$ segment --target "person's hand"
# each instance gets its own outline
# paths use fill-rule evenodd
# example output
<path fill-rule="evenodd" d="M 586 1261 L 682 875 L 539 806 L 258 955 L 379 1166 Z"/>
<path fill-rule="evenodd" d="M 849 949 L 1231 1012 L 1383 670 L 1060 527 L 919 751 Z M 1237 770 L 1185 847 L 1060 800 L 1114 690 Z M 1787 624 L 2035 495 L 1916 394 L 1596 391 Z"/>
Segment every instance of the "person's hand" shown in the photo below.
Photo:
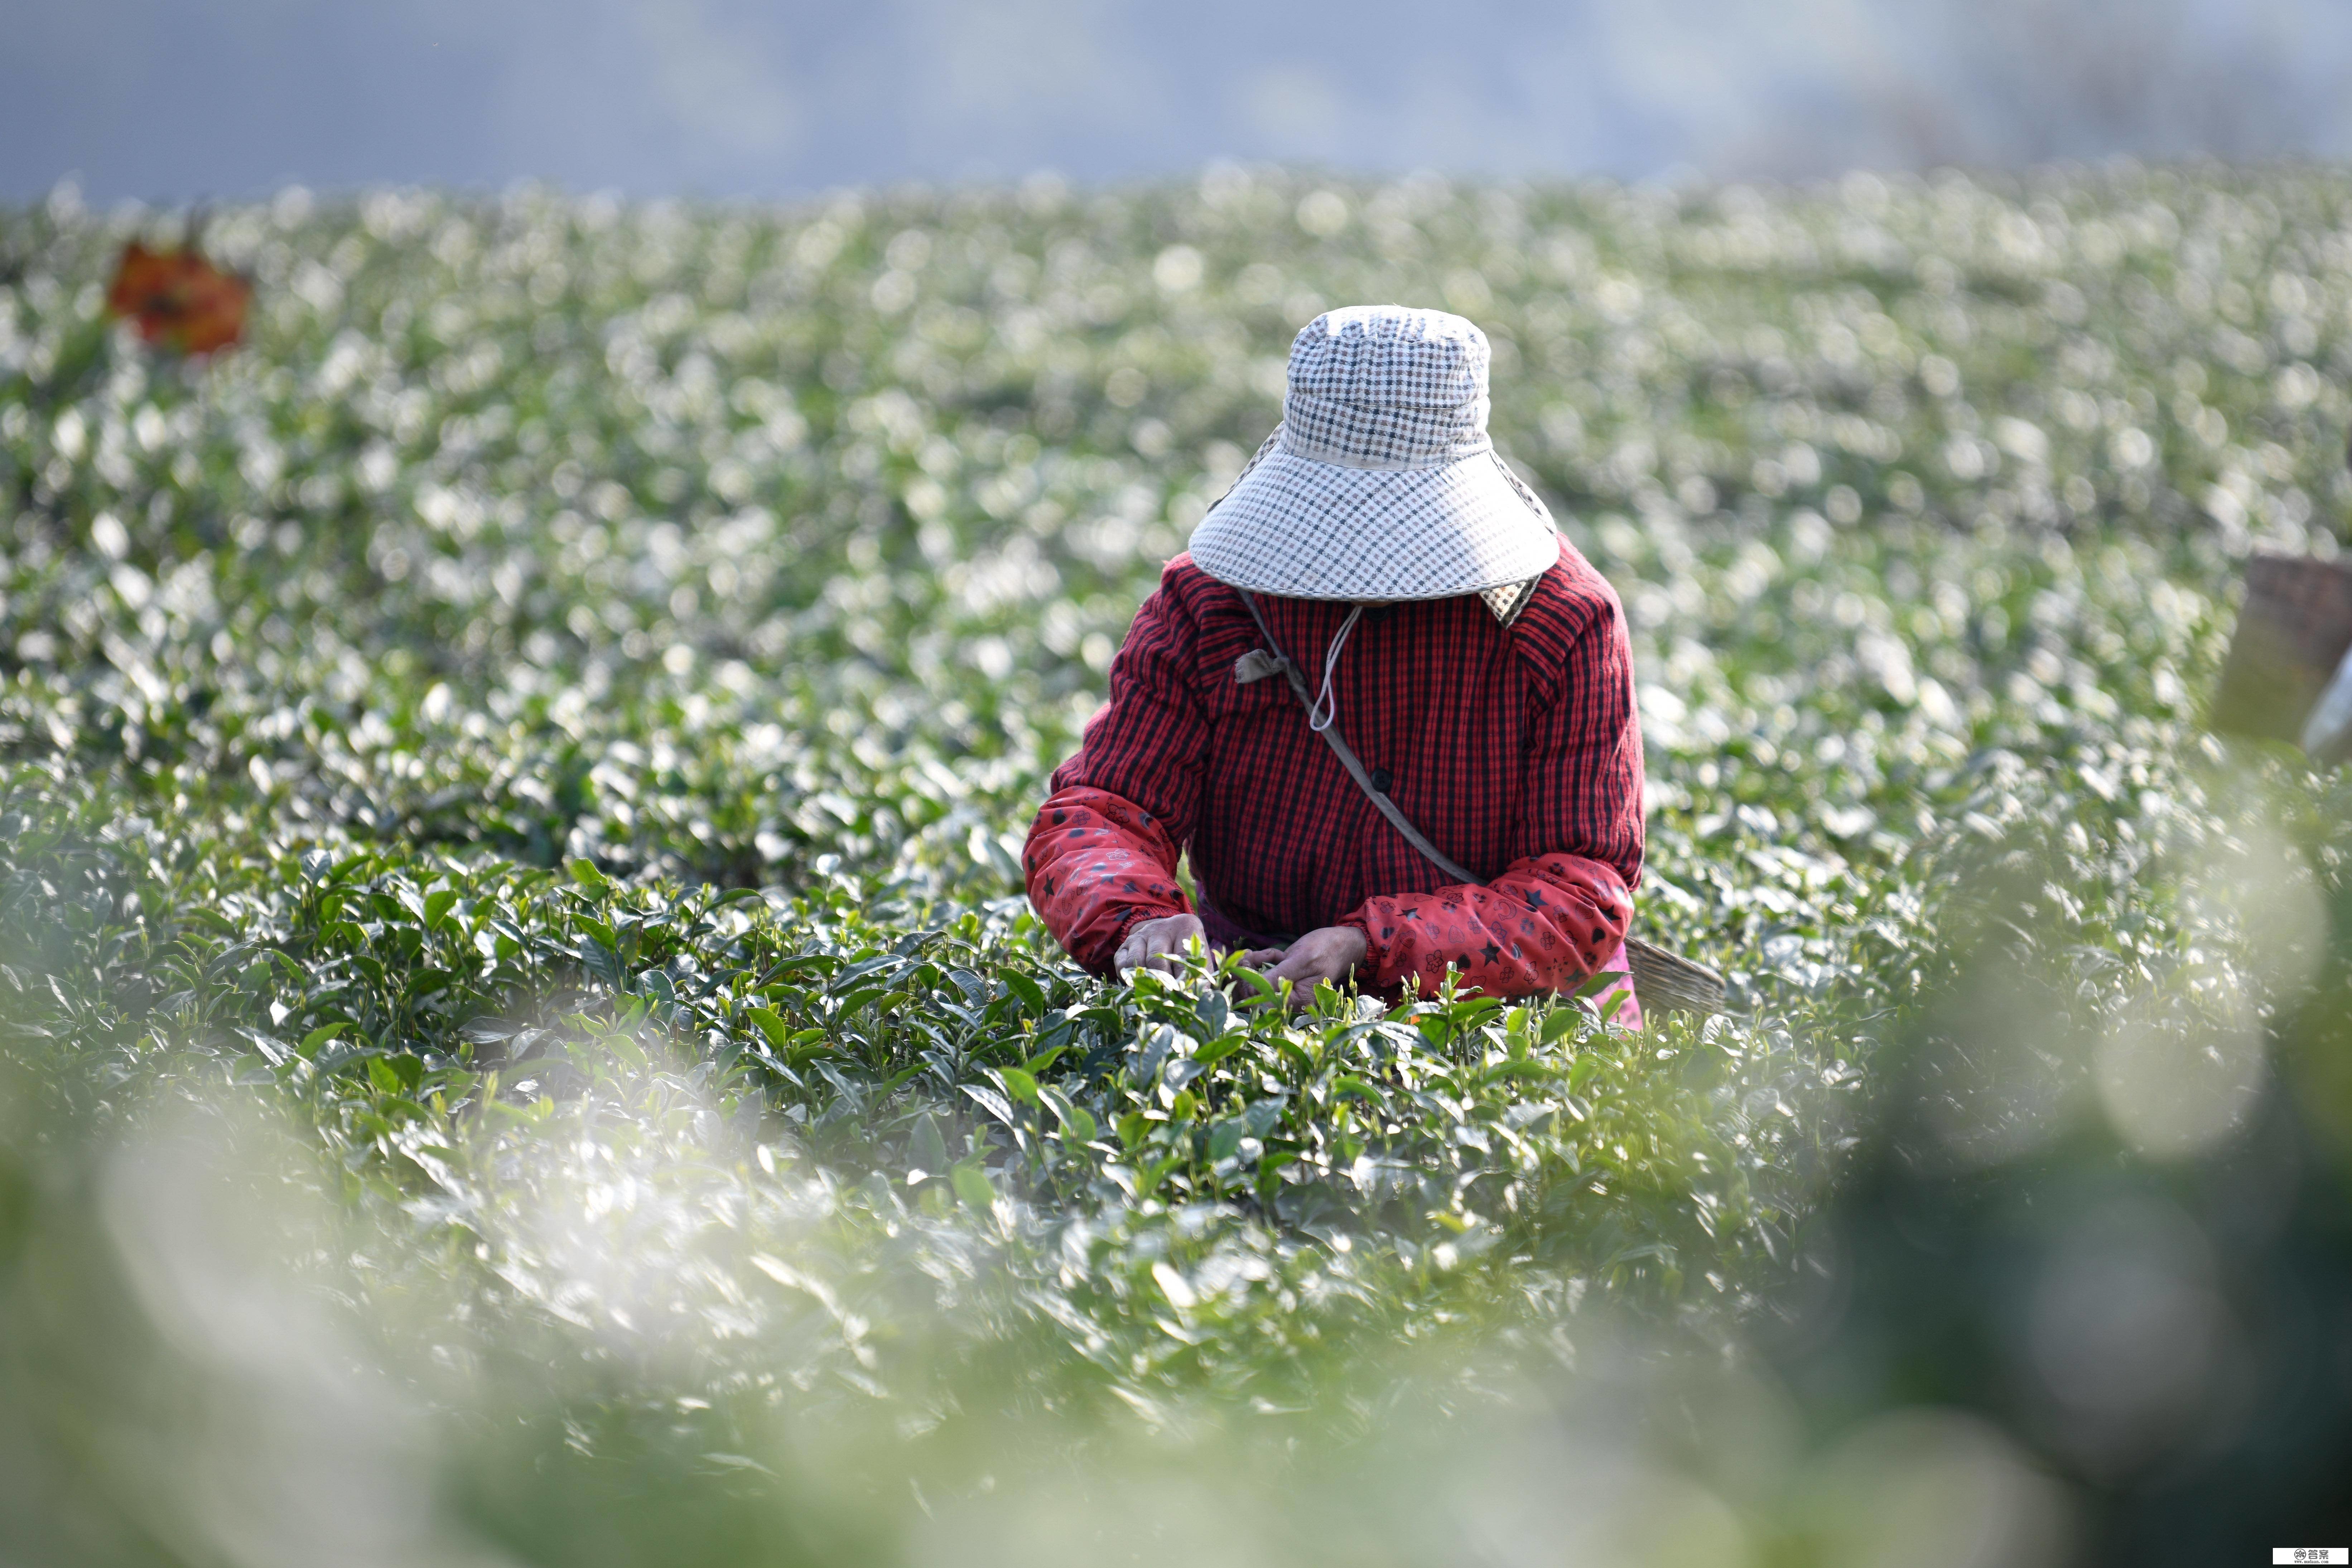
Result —
<path fill-rule="evenodd" d="M 1171 972 L 1176 967 L 1172 955 L 1181 952 L 1192 939 L 1205 936 L 1202 920 L 1189 913 L 1141 921 L 1131 927 L 1114 955 L 1114 970 L 1122 975 L 1139 966 Z"/>
<path fill-rule="evenodd" d="M 1343 983 L 1364 959 L 1369 946 L 1363 931 L 1352 926 L 1334 926 L 1308 931 L 1286 949 L 1258 949 L 1244 955 L 1244 962 L 1253 967 L 1263 968 L 1268 979 L 1279 985 L 1286 980 L 1292 983 L 1288 1002 L 1293 1008 L 1307 1005 L 1318 982 L 1328 982 L 1336 986 Z M 1279 960 L 1267 968 L 1268 960 Z"/>

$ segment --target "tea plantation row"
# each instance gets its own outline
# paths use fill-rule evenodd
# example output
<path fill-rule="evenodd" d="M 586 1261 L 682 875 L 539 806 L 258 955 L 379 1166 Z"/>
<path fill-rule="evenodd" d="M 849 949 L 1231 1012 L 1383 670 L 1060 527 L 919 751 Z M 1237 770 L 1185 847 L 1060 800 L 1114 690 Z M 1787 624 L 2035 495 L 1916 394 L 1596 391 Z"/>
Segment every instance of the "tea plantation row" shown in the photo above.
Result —
<path fill-rule="evenodd" d="M 2217 1351 L 2157 1409 L 2130 1376 L 2069 1380 L 2063 1268 L 2095 1170 L 2168 1237 L 2128 1256 L 2216 1301 L 2202 1344 L 2256 1316 L 2213 1258 L 2301 1232 L 2207 1204 L 2255 1146 L 2308 1147 L 2263 1215 L 2339 1167 L 2352 1102 L 2336 1049 L 2345 798 L 2294 759 L 2202 736 L 2237 562 L 2254 542 L 2334 553 L 2352 345 L 2352 183 L 2329 172 L 2137 171 L 1849 182 L 1805 192 L 1332 183 L 1222 166 L 1181 187 L 850 193 L 790 210 L 394 191 L 217 212 L 204 242 L 258 283 L 252 341 L 209 364 L 153 360 L 100 313 L 113 249 L 177 218 L 51 202 L 0 217 L 0 1446 L 27 1547 L 116 1561 L 337 1559 L 357 1518 L 415 1559 L 868 1561 L 1023 1550 L 1440 1562 L 1620 1528 L 1657 1559 L 1870 1552 L 1869 1465 L 1998 1479 L 2023 1562 L 2201 1441 L 2257 1374 Z M 1106 985 L 1064 961 L 1017 896 L 1019 839 L 1139 596 L 1275 419 L 1289 333 L 1328 305 L 1393 298 L 1463 310 L 1494 338 L 1496 435 L 1623 596 L 1636 633 L 1653 816 L 1641 925 L 1732 974 L 1735 1016 L 1607 1030 L 1572 1005 L 1458 997 L 1396 1009 L 1331 994 L 1284 1018 L 1236 972 Z M 1946 1286 L 2016 1292 L 2028 1329 L 1918 1351 L 1870 1290 L 1873 1172 L 2021 1197 L 2011 1264 Z M 1831 1441 L 1867 1414 L 1926 1401 L 1989 1412 L 1915 1448 Z M 1596 1490 L 1485 1479 L 1474 1457 L 1550 1442 Z M 1549 1438 L 1510 1426 L 1527 1387 L 1559 1391 Z M 1591 1415 L 1604 1364 L 1643 1393 Z"/>

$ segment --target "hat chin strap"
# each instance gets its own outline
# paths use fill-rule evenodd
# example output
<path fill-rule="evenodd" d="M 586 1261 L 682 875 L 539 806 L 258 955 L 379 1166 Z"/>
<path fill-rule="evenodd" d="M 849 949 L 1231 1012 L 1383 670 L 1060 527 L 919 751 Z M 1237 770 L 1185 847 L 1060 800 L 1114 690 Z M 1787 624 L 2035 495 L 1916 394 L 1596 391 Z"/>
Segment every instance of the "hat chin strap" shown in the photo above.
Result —
<path fill-rule="evenodd" d="M 1336 721 L 1336 695 L 1332 689 L 1333 673 L 1341 650 L 1350 633 L 1363 615 L 1364 606 L 1359 603 L 1352 610 L 1333 638 L 1327 652 L 1321 692 L 1308 709 L 1307 719 L 1310 729 L 1319 733 L 1328 729 Z"/>

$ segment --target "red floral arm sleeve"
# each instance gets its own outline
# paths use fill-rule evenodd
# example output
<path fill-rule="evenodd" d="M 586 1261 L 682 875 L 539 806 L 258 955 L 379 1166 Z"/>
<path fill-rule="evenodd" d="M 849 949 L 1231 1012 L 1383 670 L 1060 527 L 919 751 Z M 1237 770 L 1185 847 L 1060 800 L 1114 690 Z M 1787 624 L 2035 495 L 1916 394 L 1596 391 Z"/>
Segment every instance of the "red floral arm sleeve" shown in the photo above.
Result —
<path fill-rule="evenodd" d="M 1465 984 L 1490 994 L 1510 996 L 1572 989 L 1601 966 L 1623 941 L 1631 913 L 1631 899 L 1614 868 L 1581 856 L 1555 854 L 1518 860 L 1489 885 L 1456 885 L 1430 893 L 1373 898 L 1340 921 L 1366 934 L 1368 952 L 1361 973 L 1367 986 L 1433 994 L 1449 964 L 1462 971 Z"/>
<path fill-rule="evenodd" d="M 1040 919 L 1077 963 L 1097 973 L 1106 973 L 1128 926 L 1140 920 L 1189 911 L 1190 908 L 1173 877 L 1179 851 L 1160 822 L 1135 804 L 1108 791 L 1079 785 L 1054 792 L 1033 826 L 1024 852 L 1028 896 Z"/>
<path fill-rule="evenodd" d="M 1368 943 L 1362 975 L 1370 986 L 1433 991 L 1448 964 L 1463 971 L 1465 982 L 1492 994 L 1523 994 L 1574 988 L 1614 954 L 1627 933 L 1643 848 L 1641 743 L 1633 687 L 1630 637 L 1612 596 L 1601 614 L 1564 647 L 1537 652 L 1557 658 L 1556 697 L 1534 718 L 1522 782 L 1522 809 L 1514 831 L 1515 857 L 1501 875 L 1485 886 L 1457 884 L 1431 893 L 1374 898 L 1339 922 L 1363 931 Z"/>
<path fill-rule="evenodd" d="M 1024 854 L 1027 893 L 1040 919 L 1074 959 L 1096 973 L 1106 973 L 1127 927 L 1139 920 L 1191 911 L 1174 873 L 1196 811 L 1209 726 L 1189 679 L 1193 638 L 1191 622 L 1164 592 L 1147 598 L 1109 671 L 1109 700 L 1087 725 L 1080 752 L 1054 773 L 1051 795 L 1030 829 Z"/>

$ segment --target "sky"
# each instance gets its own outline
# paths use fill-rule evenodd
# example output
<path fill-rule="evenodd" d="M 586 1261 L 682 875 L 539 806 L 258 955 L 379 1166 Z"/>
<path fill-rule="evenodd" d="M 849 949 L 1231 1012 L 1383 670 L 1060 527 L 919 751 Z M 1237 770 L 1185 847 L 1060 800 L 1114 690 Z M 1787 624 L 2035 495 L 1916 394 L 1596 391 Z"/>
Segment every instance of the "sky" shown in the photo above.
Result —
<path fill-rule="evenodd" d="M 1189 172 L 1214 159 L 1276 160 L 1370 173 L 1812 177 L 1852 168 L 2182 155 L 2352 156 L 2352 0 L 1197 0 L 1151 5 L 1112 0 L 26 0 L 0 3 L 0 201 L 34 199 L 70 175 L 90 201 L 237 199 L 298 183 L 325 191 L 393 183 L 497 189 L 525 180 L 634 195 L 787 198 L 851 184 L 1010 179 L 1044 169 L 1088 184 Z"/>

